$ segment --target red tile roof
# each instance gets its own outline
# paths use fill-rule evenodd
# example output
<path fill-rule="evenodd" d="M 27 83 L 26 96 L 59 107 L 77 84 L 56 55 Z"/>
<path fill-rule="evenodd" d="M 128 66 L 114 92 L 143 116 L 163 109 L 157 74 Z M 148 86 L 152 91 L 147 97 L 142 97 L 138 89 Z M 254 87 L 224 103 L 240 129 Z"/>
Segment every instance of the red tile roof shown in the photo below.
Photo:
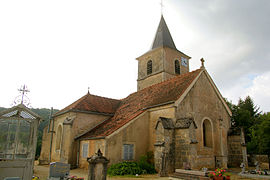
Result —
<path fill-rule="evenodd" d="M 86 111 L 100 113 L 110 114 L 114 114 L 118 107 L 121 101 L 119 100 L 102 97 L 90 94 L 91 93 L 87 93 L 87 94 L 68 106 L 56 113 L 54 116 L 57 116 L 68 111 Z"/>
<path fill-rule="evenodd" d="M 180 97 L 198 75 L 202 71 L 199 68 L 198 70 L 184 74 L 160 83 L 151 86 L 134 93 L 122 100 L 120 105 L 115 114 L 112 118 L 102 123 L 88 132 L 81 136 L 80 138 L 86 138 L 101 137 L 108 136 L 121 127 L 142 113 L 148 108 L 152 106 L 157 105 L 163 104 L 169 102 L 173 102 L 180 98 Z"/>

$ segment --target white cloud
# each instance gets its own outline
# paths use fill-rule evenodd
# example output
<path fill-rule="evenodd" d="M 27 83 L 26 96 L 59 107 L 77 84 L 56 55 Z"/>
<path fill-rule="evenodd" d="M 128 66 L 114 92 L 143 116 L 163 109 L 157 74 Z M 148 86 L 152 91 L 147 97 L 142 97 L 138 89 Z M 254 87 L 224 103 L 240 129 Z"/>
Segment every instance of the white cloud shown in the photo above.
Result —
<path fill-rule="evenodd" d="M 102 96 L 114 98 L 123 98 L 136 90 L 137 66 L 136 58 L 149 50 L 160 18 L 160 0 L 145 0 L 129 1 L 124 0 L 78 1 L 51 0 L 45 1 L 22 1 L 0 1 L 0 51 L 1 69 L 0 73 L 1 81 L 0 106 L 8 107 L 17 95 L 16 89 L 25 83 L 30 90 L 29 96 L 34 107 L 48 107 L 62 108 L 84 95 L 89 87 L 91 93 Z M 191 71 L 200 67 L 200 58 L 205 57 L 205 66 L 224 96 L 235 101 L 247 94 L 254 96 L 255 102 L 263 108 L 267 108 L 267 93 L 256 93 L 263 88 L 255 89 L 263 85 L 254 76 L 267 77 L 270 67 L 270 45 L 269 41 L 270 21 L 269 0 L 224 0 L 218 1 L 206 0 L 202 1 L 194 0 L 172 0 L 164 2 L 164 16 L 177 48 L 193 58 L 190 62 Z"/>
<path fill-rule="evenodd" d="M 270 72 L 267 72 L 254 78 L 253 83 L 252 81 L 252 86 L 247 89 L 247 94 L 248 94 L 254 99 L 255 103 L 259 105 L 262 110 L 266 112 L 270 112 Z"/>

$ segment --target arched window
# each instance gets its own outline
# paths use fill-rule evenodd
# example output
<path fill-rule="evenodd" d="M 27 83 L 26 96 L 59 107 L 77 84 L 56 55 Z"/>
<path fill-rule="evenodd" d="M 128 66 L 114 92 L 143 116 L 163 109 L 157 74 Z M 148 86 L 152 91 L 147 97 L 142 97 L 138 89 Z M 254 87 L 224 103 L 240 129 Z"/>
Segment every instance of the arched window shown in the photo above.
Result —
<path fill-rule="evenodd" d="M 62 127 L 63 126 L 59 125 L 57 130 L 56 137 L 56 150 L 60 150 L 62 138 Z"/>
<path fill-rule="evenodd" d="M 175 60 L 175 74 L 180 74 L 180 67 L 179 60 Z"/>
<path fill-rule="evenodd" d="M 152 60 L 149 60 L 147 63 L 147 75 L 152 74 Z"/>
<path fill-rule="evenodd" d="M 205 121 L 204 119 L 203 126 L 203 145 L 206 147 L 212 147 L 212 130 L 210 121 L 207 119 Z"/>

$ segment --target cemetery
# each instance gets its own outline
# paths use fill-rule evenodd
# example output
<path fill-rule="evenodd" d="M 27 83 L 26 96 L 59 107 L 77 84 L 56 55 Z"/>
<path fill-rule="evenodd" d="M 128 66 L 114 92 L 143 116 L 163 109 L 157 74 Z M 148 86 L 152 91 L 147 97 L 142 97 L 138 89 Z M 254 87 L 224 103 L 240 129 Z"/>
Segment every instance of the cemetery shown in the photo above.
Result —
<path fill-rule="evenodd" d="M 205 59 L 201 58 L 197 61 L 200 65 L 197 69 L 190 71 L 191 57 L 177 49 L 162 13 L 160 20 L 151 48 L 137 58 L 138 66 L 137 91 L 133 92 L 124 98 L 116 99 L 100 96 L 90 93 L 89 87 L 87 93 L 62 109 L 54 113 L 52 108 L 49 117 L 41 130 L 38 129 L 45 120 L 24 103 L 25 93 L 29 92 L 25 85 L 19 90 L 22 94 L 20 103 L 0 112 L 0 180 L 120 180 L 133 179 L 186 180 L 192 179 L 199 180 L 270 179 L 269 160 L 270 140 L 269 142 L 270 113 L 262 113 L 249 96 L 244 99 L 240 98 L 238 104 L 234 105 L 223 96 L 205 67 Z M 161 11 L 163 5 L 161 0 Z"/>
<path fill-rule="evenodd" d="M 41 119 L 40 116 L 31 111 L 23 104 L 20 104 L 0 113 L 0 178 L 1 180 L 7 177 L 18 177 L 23 180 L 31 179 L 33 174 L 33 168 L 34 164 L 36 147 L 37 139 L 37 130 L 39 123 Z"/>
<path fill-rule="evenodd" d="M 87 158 L 88 164 L 88 170 L 72 170 L 70 164 L 59 162 L 52 162 L 48 165 L 43 167 L 43 174 L 37 169 L 42 167 L 36 163 L 34 168 L 37 133 L 37 128 L 41 120 L 40 116 L 30 110 L 22 104 L 20 104 L 4 111 L 0 112 L 0 125 L 1 130 L 0 149 L 0 180 L 27 180 L 33 178 L 33 179 L 50 180 L 63 180 L 61 179 L 79 180 L 86 179 L 91 180 L 122 179 L 118 176 L 108 176 L 107 172 L 109 167 L 107 163 L 111 162 L 104 156 L 100 149 L 92 156 Z M 152 178 L 157 179 L 217 179 L 221 177 L 228 179 L 237 179 L 242 177 L 248 179 L 261 179 L 270 179 L 268 156 L 258 155 L 250 157 L 249 158 L 252 167 L 248 167 L 247 163 L 242 162 L 237 170 L 235 169 L 211 169 L 203 168 L 200 170 L 192 170 L 189 164 L 185 164 L 183 169 L 177 169 L 173 172 L 166 172 L 166 163 L 161 163 L 162 169 L 164 169 L 156 174 L 150 175 L 143 174 L 142 170 L 132 176 L 128 176 L 127 179 L 139 178 L 146 179 Z"/>

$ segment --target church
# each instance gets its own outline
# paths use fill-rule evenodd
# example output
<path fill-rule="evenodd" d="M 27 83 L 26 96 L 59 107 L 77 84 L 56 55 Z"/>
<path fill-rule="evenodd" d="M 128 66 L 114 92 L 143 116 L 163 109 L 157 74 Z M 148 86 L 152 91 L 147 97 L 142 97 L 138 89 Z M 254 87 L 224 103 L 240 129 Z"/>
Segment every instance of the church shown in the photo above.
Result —
<path fill-rule="evenodd" d="M 144 54 L 137 58 L 138 68 L 137 91 L 121 100 L 102 97 L 88 93 L 73 103 L 56 113 L 48 126 L 44 129 L 41 154 L 39 161 L 42 164 L 57 161 L 68 163 L 73 167 L 88 168 L 87 158 L 93 155 L 100 149 L 104 156 L 110 160 L 110 164 L 126 161 L 135 161 L 148 152 L 153 152 L 156 170 L 171 172 L 178 168 L 200 169 L 204 167 L 211 168 L 222 167 L 226 168 L 235 161 L 239 162 L 246 161 L 243 133 L 230 133 L 230 124 L 231 112 L 218 89 L 204 66 L 204 60 L 201 58 L 201 67 L 190 72 L 189 65 L 191 57 L 177 49 L 163 16 L 161 17 L 151 49 Z"/>

